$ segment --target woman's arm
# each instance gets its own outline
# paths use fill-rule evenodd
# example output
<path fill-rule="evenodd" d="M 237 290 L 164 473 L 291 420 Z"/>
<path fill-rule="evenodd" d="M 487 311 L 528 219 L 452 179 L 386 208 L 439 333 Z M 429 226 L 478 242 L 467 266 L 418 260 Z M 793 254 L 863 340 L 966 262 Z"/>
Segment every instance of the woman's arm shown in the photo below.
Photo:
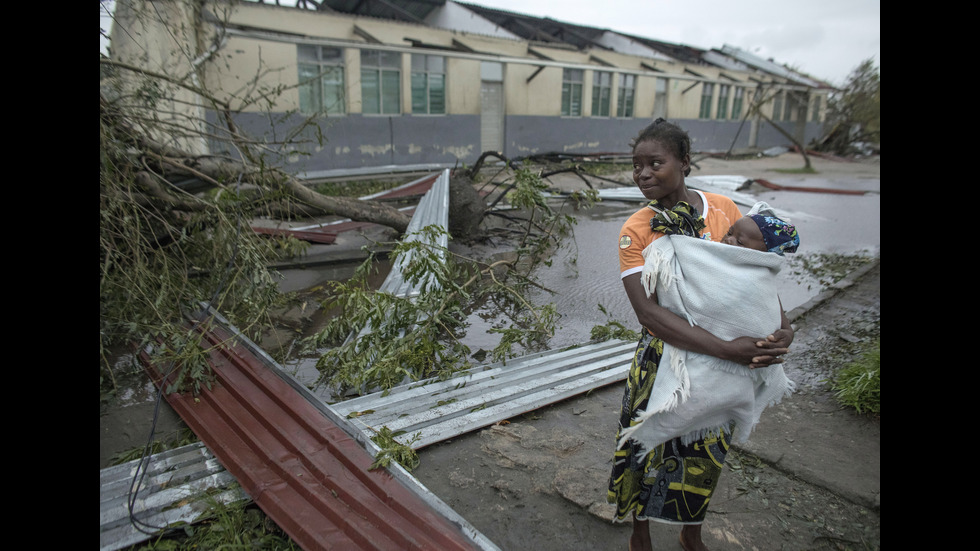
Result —
<path fill-rule="evenodd" d="M 655 297 L 647 297 L 642 285 L 639 272 L 622 279 L 629 300 L 640 323 L 664 341 L 675 347 L 724 359 L 752 367 L 763 367 L 783 361 L 779 356 L 788 353 L 788 346 L 792 339 L 792 327 L 786 335 L 785 330 L 789 323 L 783 314 L 783 327 L 765 339 L 742 337 L 729 341 L 722 340 L 700 327 L 691 325 L 685 320 L 658 304 Z"/>

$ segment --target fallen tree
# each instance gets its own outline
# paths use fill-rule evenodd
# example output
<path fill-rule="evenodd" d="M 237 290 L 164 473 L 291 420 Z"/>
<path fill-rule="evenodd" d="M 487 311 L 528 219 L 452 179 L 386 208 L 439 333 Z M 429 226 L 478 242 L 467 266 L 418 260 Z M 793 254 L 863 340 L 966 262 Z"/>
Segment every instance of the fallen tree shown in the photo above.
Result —
<path fill-rule="evenodd" d="M 100 56 L 100 236 L 100 379 L 103 392 L 115 388 L 112 360 L 116 355 L 115 347 L 154 342 L 157 356 L 152 363 L 174 369 L 168 388 L 197 391 L 210 384 L 211 376 L 199 331 L 187 324 L 209 323 L 202 313 L 213 307 L 247 336 L 257 341 L 265 328 L 276 325 L 275 314 L 288 298 L 279 291 L 280 274 L 268 267 L 284 257 L 294 257 L 306 246 L 294 239 L 260 237 L 248 227 L 257 213 L 274 211 L 327 214 L 383 225 L 404 234 L 411 218 L 387 204 L 319 193 L 274 164 L 293 146 L 285 140 L 273 144 L 252 139 L 236 127 L 235 114 L 258 99 L 237 96 L 234 103 L 208 91 L 197 77 L 197 67 L 217 50 L 222 37 L 216 36 L 199 52 L 174 59 L 193 58 L 183 70 L 149 70 L 137 63 Z M 460 328 L 444 321 L 471 308 L 470 300 L 499 301 L 518 319 L 510 329 L 500 331 L 504 355 L 514 343 L 549 335 L 552 315 L 540 315 L 521 298 L 524 290 L 533 285 L 532 269 L 570 232 L 573 218 L 547 205 L 541 175 L 505 159 L 506 176 L 498 185 L 516 210 L 503 215 L 518 252 L 512 261 L 473 268 L 466 260 L 447 272 L 444 288 L 454 289 L 451 279 L 461 277 L 471 282 L 443 299 L 431 318 L 444 322 L 428 331 L 421 350 L 408 341 L 398 352 L 415 358 L 429 353 L 460 337 Z M 458 171 L 450 186 L 451 203 L 450 234 L 459 240 L 481 235 L 480 225 L 488 211 L 483 198 L 473 189 L 479 170 Z M 374 298 L 370 290 L 337 287 L 341 299 L 357 296 Z M 250 92 L 267 100 L 284 91 L 280 88 L 262 89 L 256 85 Z M 457 362 L 448 360 L 435 370 L 444 373 L 458 369 Z M 430 371 L 424 367 L 411 373 L 414 379 Z M 231 151 L 233 155 L 207 154 L 216 150 Z M 221 143 L 211 150 L 205 144 Z"/>
<path fill-rule="evenodd" d="M 114 347 L 159 340 L 161 353 L 179 372 L 173 386 L 199 388 L 210 380 L 197 332 L 186 328 L 186 319 L 204 303 L 214 307 L 251 338 L 272 322 L 269 312 L 284 300 L 278 288 L 279 273 L 266 267 L 278 259 L 299 253 L 305 245 L 289 238 L 271 239 L 257 236 L 249 227 L 250 219 L 271 205 L 286 212 L 299 206 L 338 216 L 385 225 L 404 233 L 410 218 L 390 205 L 317 193 L 266 159 L 279 157 L 291 144 L 288 139 L 276 144 L 251 139 L 235 126 L 235 114 L 257 102 L 273 100 L 285 88 L 248 86 L 248 93 L 220 96 L 209 91 L 198 76 L 199 68 L 217 52 L 225 37 L 219 33 L 205 36 L 195 24 L 177 27 L 153 22 L 169 33 L 188 33 L 183 43 L 202 45 L 191 53 L 177 45 L 157 64 L 140 56 L 148 52 L 141 43 L 129 48 L 133 55 L 112 57 L 100 53 L 100 382 L 103 396 L 115 388 L 112 360 Z M 117 4 L 115 25 L 123 42 L 142 35 L 148 18 L 175 17 L 169 6 L 125 2 Z M 228 156 L 207 155 L 209 142 L 235 154 Z M 263 81 L 257 73 L 252 83 Z"/>

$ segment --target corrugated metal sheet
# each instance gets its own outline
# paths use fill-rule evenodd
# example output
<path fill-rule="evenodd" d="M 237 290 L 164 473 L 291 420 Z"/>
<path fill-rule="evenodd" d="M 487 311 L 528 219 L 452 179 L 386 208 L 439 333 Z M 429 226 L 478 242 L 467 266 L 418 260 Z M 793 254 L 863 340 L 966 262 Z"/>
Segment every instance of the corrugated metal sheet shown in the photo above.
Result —
<path fill-rule="evenodd" d="M 625 380 L 635 348 L 635 342 L 609 341 L 602 343 L 568 348 L 509 360 L 467 375 L 443 381 L 433 379 L 345 401 L 332 406 L 338 413 L 349 417 L 353 425 L 370 435 L 384 426 L 395 432 L 404 431 L 397 439 L 403 443 L 410 443 L 416 449 L 472 431 L 606 385 Z"/>
<path fill-rule="evenodd" d="M 212 346 L 208 356 L 216 377 L 214 387 L 197 396 L 173 393 L 166 395 L 169 403 L 231 473 L 250 497 L 296 542 L 305 549 L 477 549 L 481 547 L 466 529 L 448 518 L 386 470 L 369 470 L 374 457 L 352 436 L 288 384 L 280 372 L 267 368 L 268 356 L 255 354 L 252 342 L 217 324 L 204 336 Z M 160 375 L 144 350 L 141 359 L 158 385 Z"/>
<path fill-rule="evenodd" d="M 364 196 L 358 198 L 362 200 L 385 200 L 401 198 L 424 194 L 428 192 L 439 177 L 448 172 L 448 168 L 441 171 L 427 175 L 392 189 Z"/>
<path fill-rule="evenodd" d="M 467 375 L 444 381 L 430 380 L 393 389 L 386 395 L 380 392 L 329 406 L 291 376 L 248 339 L 241 337 L 241 342 L 327 419 L 335 422 L 372 454 L 377 452 L 377 446 L 369 439 L 380 426 L 407 431 L 397 438 L 406 443 L 418 432 L 421 437 L 411 445 L 416 449 L 475 430 L 544 406 L 625 379 L 636 344 L 613 341 L 547 352 L 491 365 Z M 157 525 L 178 521 L 193 522 L 201 511 L 198 503 L 186 500 L 207 490 L 232 500 L 238 487 L 205 447 L 193 446 L 152 456 L 150 479 L 138 495 L 136 510 L 147 523 Z M 129 484 L 137 462 L 104 470 L 101 474 L 103 487 L 102 512 L 102 550 L 114 550 L 147 538 L 130 525 L 126 505 Z M 493 550 L 495 546 L 397 464 L 388 471 L 464 532 L 481 548 Z M 169 459 L 170 453 L 181 459 Z"/>
<path fill-rule="evenodd" d="M 253 231 L 260 234 L 274 236 L 291 236 L 302 241 L 324 244 L 333 244 L 336 240 L 337 234 L 329 231 L 325 231 L 321 229 L 307 230 L 301 230 L 289 228 L 273 228 L 253 226 Z"/>
<path fill-rule="evenodd" d="M 100 550 L 113 551 L 145 541 L 149 536 L 134 525 L 130 518 L 130 501 L 132 501 L 132 512 L 144 530 L 151 533 L 157 528 L 182 523 L 192 524 L 209 509 L 210 501 L 226 504 L 249 499 L 233 477 L 201 443 L 198 443 L 156 454 L 144 460 L 137 460 L 100 470 Z M 136 475 L 143 473 L 138 492 L 130 496 Z"/>
<path fill-rule="evenodd" d="M 448 232 L 449 191 L 450 171 L 445 168 L 431 184 L 431 188 L 421 199 L 406 230 L 405 240 L 412 242 L 426 242 L 434 247 L 435 254 L 442 257 L 448 245 L 448 233 L 444 233 L 434 238 L 417 232 L 428 226 L 436 225 Z M 414 283 L 405 279 L 404 270 L 412 261 L 416 251 L 409 250 L 398 257 L 377 292 L 389 293 L 398 297 L 417 297 L 423 288 L 437 285 L 428 277 Z M 350 342 L 378 328 L 375 327 L 364 327 L 359 331 L 350 333 L 345 342 Z"/>

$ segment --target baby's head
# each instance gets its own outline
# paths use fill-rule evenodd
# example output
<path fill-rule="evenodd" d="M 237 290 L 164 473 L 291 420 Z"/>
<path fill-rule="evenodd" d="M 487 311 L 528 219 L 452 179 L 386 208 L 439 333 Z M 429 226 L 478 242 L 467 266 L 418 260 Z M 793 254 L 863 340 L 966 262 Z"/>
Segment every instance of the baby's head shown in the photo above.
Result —
<path fill-rule="evenodd" d="M 782 256 L 786 252 L 795 252 L 799 246 L 800 240 L 795 226 L 773 215 L 749 212 L 751 213 L 736 221 L 722 239 L 722 243 L 758 250 L 764 252 L 773 252 Z"/>

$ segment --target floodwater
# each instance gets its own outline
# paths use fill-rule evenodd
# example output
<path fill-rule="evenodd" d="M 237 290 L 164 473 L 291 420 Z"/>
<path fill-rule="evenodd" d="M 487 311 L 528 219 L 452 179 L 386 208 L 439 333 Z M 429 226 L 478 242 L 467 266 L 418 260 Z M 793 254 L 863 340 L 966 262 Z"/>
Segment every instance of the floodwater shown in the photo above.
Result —
<path fill-rule="evenodd" d="M 620 281 L 618 258 L 618 238 L 622 223 L 639 207 L 635 204 L 606 204 L 588 211 L 580 211 L 573 243 L 559 251 L 551 267 L 542 269 L 539 275 L 541 284 L 556 294 L 538 293 L 535 298 L 540 302 L 553 302 L 561 315 L 561 329 L 550 344 L 555 348 L 587 342 L 592 326 L 606 324 L 611 317 L 631 328 L 637 324 Z M 786 267 L 780 272 L 778 291 L 784 310 L 789 311 L 805 303 L 826 288 L 817 278 L 801 272 L 803 257 L 813 258 L 822 255 L 876 256 L 880 250 L 880 196 L 877 192 L 860 195 L 848 195 L 782 191 L 769 191 L 756 195 L 756 199 L 788 212 L 801 237 L 801 246 L 796 254 L 788 254 Z M 603 306 L 610 318 L 600 310 L 599 305 Z"/>
<path fill-rule="evenodd" d="M 580 210 L 575 215 L 574 237 L 557 250 L 550 267 L 542 266 L 537 274 L 539 284 L 555 293 L 536 291 L 530 296 L 537 305 L 553 303 L 561 316 L 558 329 L 547 345 L 553 349 L 589 342 L 592 327 L 615 320 L 632 329 L 639 328 L 620 281 L 618 258 L 618 239 L 622 223 L 643 204 L 607 201 L 590 209 Z M 880 180 L 866 179 L 848 184 L 847 188 L 868 191 L 863 195 L 767 190 L 750 194 L 754 201 L 765 201 L 788 216 L 797 227 L 801 237 L 801 246 L 797 253 L 786 255 L 786 267 L 779 273 L 778 292 L 785 311 L 789 311 L 805 303 L 827 288 L 819 279 L 802 271 L 803 259 L 829 255 L 873 257 L 880 252 Z M 464 341 L 472 351 L 492 350 L 499 337 L 488 330 L 502 320 L 488 312 L 478 312 L 468 318 L 469 328 Z M 305 383 L 316 378 L 315 359 L 299 358 L 285 362 L 285 367 Z M 809 187 L 841 188 L 841 182 L 821 182 L 810 176 L 805 183 Z M 317 283 L 317 270 L 306 270 L 303 285 Z M 319 274 L 324 281 L 336 272 L 324 272 Z M 740 205 L 744 213 L 749 207 Z"/>

